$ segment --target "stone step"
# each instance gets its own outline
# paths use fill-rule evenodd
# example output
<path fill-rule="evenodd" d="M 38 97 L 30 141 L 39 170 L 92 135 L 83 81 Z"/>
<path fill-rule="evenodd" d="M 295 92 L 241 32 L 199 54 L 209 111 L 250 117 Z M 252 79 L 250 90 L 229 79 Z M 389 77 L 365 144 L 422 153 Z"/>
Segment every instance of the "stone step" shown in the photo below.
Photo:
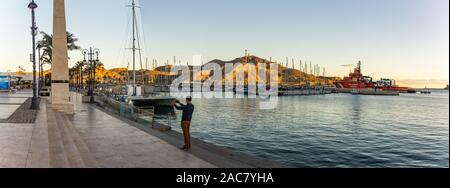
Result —
<path fill-rule="evenodd" d="M 50 168 L 70 168 L 70 164 L 68 160 L 62 139 L 62 137 L 59 128 L 56 116 L 56 111 L 49 107 L 45 110 L 47 110 L 47 118 L 48 132 L 49 154 L 49 164 Z"/>
<path fill-rule="evenodd" d="M 50 168 L 49 159 L 49 139 L 48 135 L 47 116 L 46 105 L 45 101 L 41 101 L 40 106 L 40 110 L 37 115 L 36 122 L 34 125 L 32 136 L 30 143 L 30 147 L 27 159 L 26 168 Z"/>
<path fill-rule="evenodd" d="M 72 122 L 73 116 L 64 114 L 63 117 L 67 123 L 66 125 L 72 136 L 75 144 L 77 146 L 79 153 L 80 151 L 81 156 L 86 168 L 98 168 L 100 167 L 97 161 L 90 151 L 88 147 L 77 131 Z"/>
<path fill-rule="evenodd" d="M 67 127 L 68 121 L 63 118 L 64 115 L 60 112 L 55 112 L 56 117 L 58 126 L 62 137 L 62 142 L 63 142 L 67 158 L 71 168 L 84 168 L 85 166 L 80 153 L 75 143 L 71 133 L 68 129 Z"/>

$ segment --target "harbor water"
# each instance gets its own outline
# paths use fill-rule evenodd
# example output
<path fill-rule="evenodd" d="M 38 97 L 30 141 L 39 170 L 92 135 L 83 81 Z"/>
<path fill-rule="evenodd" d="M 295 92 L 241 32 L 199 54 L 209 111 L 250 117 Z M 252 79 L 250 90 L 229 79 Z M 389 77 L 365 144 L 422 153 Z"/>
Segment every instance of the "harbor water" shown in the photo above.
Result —
<path fill-rule="evenodd" d="M 291 167 L 337 167 L 341 168 L 358 167 L 387 167 L 391 168 L 400 167 L 449 167 L 449 91 L 433 91 L 432 95 L 412 94 L 402 94 L 398 96 L 365 96 L 346 94 L 337 94 L 313 96 L 292 96 L 280 97 L 278 108 L 271 110 L 259 110 L 259 101 L 255 99 L 193 99 L 196 108 L 191 128 L 192 136 L 214 144 L 266 159 L 272 160 Z M 181 115 L 178 111 L 177 120 L 172 120 L 171 126 L 177 131 L 181 131 L 178 124 Z"/>

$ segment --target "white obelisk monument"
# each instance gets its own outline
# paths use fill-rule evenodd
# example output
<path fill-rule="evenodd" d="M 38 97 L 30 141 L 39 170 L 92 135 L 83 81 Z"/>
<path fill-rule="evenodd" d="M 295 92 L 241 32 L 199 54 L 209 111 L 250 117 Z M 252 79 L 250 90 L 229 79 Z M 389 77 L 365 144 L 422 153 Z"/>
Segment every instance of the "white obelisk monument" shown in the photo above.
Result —
<path fill-rule="evenodd" d="M 53 0 L 54 5 L 53 10 L 53 49 L 52 66 L 51 103 L 53 108 L 57 109 L 66 113 L 73 114 L 74 110 L 73 104 L 70 103 L 69 78 L 68 56 L 67 39 L 66 27 L 65 6 L 65 0 Z"/>

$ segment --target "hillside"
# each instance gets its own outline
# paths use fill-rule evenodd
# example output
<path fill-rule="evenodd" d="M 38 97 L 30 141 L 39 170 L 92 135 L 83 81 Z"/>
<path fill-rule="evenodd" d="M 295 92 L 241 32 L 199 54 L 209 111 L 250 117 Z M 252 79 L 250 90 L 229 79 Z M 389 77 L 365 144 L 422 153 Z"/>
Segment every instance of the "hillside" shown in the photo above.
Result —
<path fill-rule="evenodd" d="M 215 63 L 221 66 L 225 82 L 231 82 L 236 79 L 236 72 L 242 71 L 251 78 L 256 78 L 256 82 L 260 83 L 261 79 L 256 75 L 256 71 L 249 71 L 249 65 L 253 65 L 258 64 L 258 65 L 265 64 L 267 65 L 267 70 L 271 71 L 270 68 L 270 64 L 277 63 L 255 56 L 249 56 L 247 57 L 242 57 L 234 59 L 230 61 L 225 61 L 217 59 L 211 61 L 203 65 L 203 67 L 209 64 Z M 317 77 L 313 75 L 302 72 L 300 70 L 288 68 L 279 64 L 278 78 L 271 78 L 273 82 L 277 80 L 280 85 L 304 86 L 305 85 L 332 85 L 336 78 L 331 78 Z M 136 70 L 136 79 L 139 84 L 146 83 L 159 83 L 166 84 L 177 77 L 177 75 L 168 71 L 174 66 L 170 65 L 157 67 L 155 70 Z M 96 69 L 97 80 L 102 83 L 121 83 L 125 82 L 129 79 L 132 80 L 133 72 L 125 68 L 116 68 L 108 70 L 102 67 Z M 213 71 L 202 71 L 194 74 L 193 77 L 194 81 L 204 81 L 208 79 L 213 75 Z M 229 64 L 234 66 L 238 63 L 242 63 L 242 66 L 234 67 L 233 71 L 225 71 L 225 65 Z M 249 82 L 248 77 L 246 77 L 245 81 L 246 85 Z M 87 77 L 87 71 L 84 74 L 85 80 Z M 46 71 L 46 75 L 51 73 L 51 71 Z M 190 67 L 191 71 L 193 68 L 191 65 Z"/>
<path fill-rule="evenodd" d="M 327 78 L 317 77 L 313 75 L 302 72 L 296 69 L 292 69 L 279 64 L 278 76 L 278 80 L 279 84 L 296 85 L 305 85 L 309 84 L 313 85 L 326 84 L 330 85 L 333 84 L 334 80 L 333 78 Z M 218 64 L 222 67 L 222 71 L 225 72 L 225 81 L 231 81 L 236 78 L 236 74 L 232 74 L 232 71 L 226 72 L 224 71 L 224 67 L 226 64 L 230 64 L 234 65 L 238 63 L 243 63 L 243 66 L 235 68 L 234 71 L 244 71 L 247 76 L 248 74 L 248 66 L 243 62 L 247 62 L 253 65 L 267 64 L 267 70 L 270 70 L 269 65 L 277 62 L 272 62 L 268 60 L 260 58 L 256 56 L 249 56 L 247 57 L 242 57 L 229 61 L 224 61 L 216 59 L 209 62 L 206 64 L 214 63 Z M 208 78 L 208 73 L 203 72 L 202 75 L 207 75 L 207 76 L 199 76 L 195 77 L 198 81 L 201 77 L 203 81 Z M 258 75 L 250 75 L 248 76 L 256 77 L 256 81 L 260 83 L 260 79 Z M 248 83 L 248 80 L 246 78 L 245 83 Z"/>

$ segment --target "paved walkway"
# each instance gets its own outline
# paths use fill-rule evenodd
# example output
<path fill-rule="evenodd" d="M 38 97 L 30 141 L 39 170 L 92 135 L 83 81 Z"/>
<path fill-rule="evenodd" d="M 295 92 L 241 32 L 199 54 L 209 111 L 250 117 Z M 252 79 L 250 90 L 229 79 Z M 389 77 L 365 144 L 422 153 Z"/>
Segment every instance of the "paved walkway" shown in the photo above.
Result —
<path fill-rule="evenodd" d="M 214 167 L 214 166 L 194 156 L 179 149 L 156 137 L 152 136 L 113 117 L 91 106 L 81 104 L 81 95 L 76 95 L 75 101 L 76 114 L 73 118 L 73 124 L 80 134 L 99 163 L 103 167 L 188 167 Z"/>
<path fill-rule="evenodd" d="M 20 124 L 0 124 L 0 168 L 4 168 L 25 167 L 26 165 L 26 161 L 29 149 L 29 146 L 31 138 L 33 127 L 32 125 Z"/>
<path fill-rule="evenodd" d="M 108 168 L 130 168 L 134 167 L 143 168 L 214 168 L 215 166 L 160 139 L 144 132 L 89 105 L 82 104 L 80 95 L 72 94 L 76 110 L 76 115 L 68 116 L 49 108 L 44 99 L 41 104 L 41 108 L 35 124 L 10 124 L 0 123 L 0 167 L 19 168 L 27 167 L 36 168 L 82 168 L 86 167 L 91 168 L 101 167 Z"/>
<path fill-rule="evenodd" d="M 7 119 L 19 108 L 21 104 L 25 102 L 28 98 L 32 96 L 30 92 L 23 92 L 14 93 L 4 92 L 0 92 L 0 122 Z"/>

